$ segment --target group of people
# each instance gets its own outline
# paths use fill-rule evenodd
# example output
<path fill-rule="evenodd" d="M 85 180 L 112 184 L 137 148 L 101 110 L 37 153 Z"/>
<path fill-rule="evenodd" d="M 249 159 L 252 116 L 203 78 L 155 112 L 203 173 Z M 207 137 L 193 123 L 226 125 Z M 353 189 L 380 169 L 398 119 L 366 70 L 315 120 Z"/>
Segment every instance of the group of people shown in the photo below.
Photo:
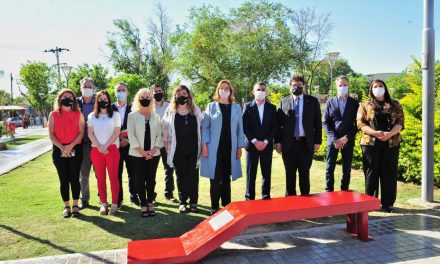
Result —
<path fill-rule="evenodd" d="M 242 176 L 241 162 L 242 148 L 246 149 L 246 190 L 244 200 L 256 199 L 255 188 L 257 169 L 260 164 L 262 177 L 262 199 L 270 199 L 273 149 L 282 155 L 286 178 L 286 196 L 296 195 L 296 181 L 298 172 L 300 195 L 310 194 L 310 173 L 314 152 L 319 150 L 322 140 L 322 125 L 327 133 L 327 146 L 326 191 L 334 191 L 334 173 L 338 152 L 341 151 L 343 172 L 340 189 L 349 190 L 351 166 L 356 134 L 360 129 L 366 194 L 378 197 L 380 191 L 382 209 L 390 213 L 396 197 L 398 155 L 401 138 L 399 133 L 404 127 L 403 111 L 398 102 L 391 98 L 385 83 L 380 80 L 372 81 L 369 88 L 369 100 L 361 104 L 349 95 L 349 79 L 343 75 L 336 79 L 338 95 L 326 102 L 323 121 L 318 99 L 306 94 L 306 83 L 302 77 L 295 76 L 290 79 L 291 95 L 281 99 L 278 108 L 268 100 L 268 85 L 258 81 L 251 90 L 255 98 L 242 107 L 235 102 L 235 90 L 230 80 L 221 80 L 216 87 L 212 102 L 202 111 L 195 103 L 190 89 L 184 85 L 178 85 L 173 91 L 169 102 L 165 101 L 164 90 L 158 85 L 139 89 L 130 105 L 128 101 L 128 87 L 122 81 L 115 86 L 116 103 L 112 103 L 111 95 L 105 89 L 95 93 L 93 82 L 89 77 L 80 81 L 82 97 L 77 98 L 72 90 L 64 89 L 59 92 L 49 119 L 49 132 L 53 147 L 53 162 L 57 170 L 60 181 L 60 191 L 64 204 L 63 217 L 78 216 L 81 209 L 88 207 L 90 198 L 89 175 L 92 164 L 97 178 L 98 194 L 101 205 L 99 213 L 113 215 L 121 208 L 123 200 L 123 189 L 122 178 L 124 163 L 128 174 L 128 188 L 131 203 L 139 206 L 141 217 L 155 216 L 155 190 L 157 169 L 161 157 L 165 173 L 165 199 L 175 202 L 173 174 L 175 170 L 180 213 L 198 212 L 199 175 L 210 179 L 211 214 L 215 214 L 218 210 L 231 202 L 231 179 L 236 180 Z M 111 204 L 107 198 L 107 173 L 110 182 Z M 71 207 L 69 188 L 72 193 L 73 202 Z"/>

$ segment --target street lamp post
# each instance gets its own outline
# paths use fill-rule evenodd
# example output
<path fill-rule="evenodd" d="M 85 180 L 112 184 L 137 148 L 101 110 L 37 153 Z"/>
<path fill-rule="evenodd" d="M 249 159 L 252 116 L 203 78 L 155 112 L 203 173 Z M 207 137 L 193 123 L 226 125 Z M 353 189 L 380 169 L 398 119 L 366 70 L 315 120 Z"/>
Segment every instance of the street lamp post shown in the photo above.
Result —
<path fill-rule="evenodd" d="M 68 65 L 65 65 L 61 66 L 61 68 L 66 79 L 66 86 L 68 89 L 69 81 L 69 75 L 73 67 Z"/>
<path fill-rule="evenodd" d="M 332 95 L 333 79 L 333 68 L 338 57 L 340 53 L 338 52 L 330 52 L 328 53 L 327 54 L 327 59 L 329 63 L 330 67 L 330 78 L 331 76 L 330 81 L 331 81 L 330 86 L 330 96 Z"/>

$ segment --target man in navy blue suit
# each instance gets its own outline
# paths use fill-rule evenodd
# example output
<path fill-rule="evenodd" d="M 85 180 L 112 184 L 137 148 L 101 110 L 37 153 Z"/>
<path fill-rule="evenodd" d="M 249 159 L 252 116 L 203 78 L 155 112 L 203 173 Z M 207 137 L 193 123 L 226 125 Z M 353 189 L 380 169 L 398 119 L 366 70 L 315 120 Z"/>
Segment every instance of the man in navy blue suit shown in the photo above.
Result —
<path fill-rule="evenodd" d="M 323 126 L 327 133 L 327 150 L 326 157 L 327 161 L 326 174 L 326 191 L 330 192 L 334 190 L 334 173 L 337 157 L 340 149 L 342 156 L 342 167 L 343 173 L 340 186 L 341 190 L 349 190 L 351 168 L 355 138 L 357 132 L 356 121 L 356 116 L 359 105 L 357 100 L 349 96 L 348 90 L 349 84 L 349 79 L 345 76 L 341 76 L 336 79 L 336 84 L 338 95 L 328 100 L 325 108 Z"/>
<path fill-rule="evenodd" d="M 246 189 L 245 200 L 255 200 L 255 183 L 259 159 L 263 178 L 262 183 L 262 199 L 270 199 L 271 178 L 271 174 L 273 150 L 273 141 L 277 130 L 276 115 L 276 107 L 266 100 L 267 92 L 267 86 L 264 82 L 259 82 L 254 85 L 253 92 L 255 99 L 245 104 L 243 111 L 243 128 L 245 135 L 245 144 L 247 152 L 246 161 Z"/>

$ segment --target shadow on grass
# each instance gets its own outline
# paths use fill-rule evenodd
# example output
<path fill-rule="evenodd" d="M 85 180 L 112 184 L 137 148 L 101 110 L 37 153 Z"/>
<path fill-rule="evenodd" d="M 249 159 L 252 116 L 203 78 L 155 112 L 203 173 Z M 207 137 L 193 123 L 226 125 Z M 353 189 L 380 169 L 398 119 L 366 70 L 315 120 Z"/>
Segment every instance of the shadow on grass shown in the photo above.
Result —
<path fill-rule="evenodd" d="M 178 205 L 162 203 L 155 208 L 156 214 L 154 217 L 141 217 L 140 209 L 129 206 L 123 206 L 116 216 L 103 216 L 98 213 L 99 208 L 91 207 L 90 209 L 94 210 L 94 215 L 86 214 L 81 215 L 77 220 L 88 222 L 114 235 L 131 240 L 138 240 L 159 238 L 180 236 L 183 232 L 184 234 L 206 218 L 202 215 L 210 213 L 207 209 L 201 208 L 199 213 L 180 214 L 178 211 Z"/>
<path fill-rule="evenodd" d="M 71 254 L 78 253 L 73 250 L 63 247 L 53 243 L 49 240 L 36 237 L 22 232 L 9 226 L 4 225 L 0 223 L 0 227 L 14 234 L 22 237 L 26 239 L 35 241 L 44 245 L 46 245 L 63 252 L 66 253 Z M 82 254 L 91 258 L 94 260 L 104 263 L 114 263 L 96 255 L 92 253 L 82 253 Z"/>

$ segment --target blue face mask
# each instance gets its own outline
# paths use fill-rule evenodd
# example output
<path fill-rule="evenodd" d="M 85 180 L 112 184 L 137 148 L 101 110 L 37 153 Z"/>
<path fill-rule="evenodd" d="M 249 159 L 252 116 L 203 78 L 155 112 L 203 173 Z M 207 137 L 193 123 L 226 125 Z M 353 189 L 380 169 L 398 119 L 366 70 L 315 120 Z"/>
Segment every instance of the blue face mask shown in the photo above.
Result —
<path fill-rule="evenodd" d="M 127 96 L 128 95 L 124 92 L 117 92 L 116 95 L 117 99 L 120 100 L 126 100 Z"/>

